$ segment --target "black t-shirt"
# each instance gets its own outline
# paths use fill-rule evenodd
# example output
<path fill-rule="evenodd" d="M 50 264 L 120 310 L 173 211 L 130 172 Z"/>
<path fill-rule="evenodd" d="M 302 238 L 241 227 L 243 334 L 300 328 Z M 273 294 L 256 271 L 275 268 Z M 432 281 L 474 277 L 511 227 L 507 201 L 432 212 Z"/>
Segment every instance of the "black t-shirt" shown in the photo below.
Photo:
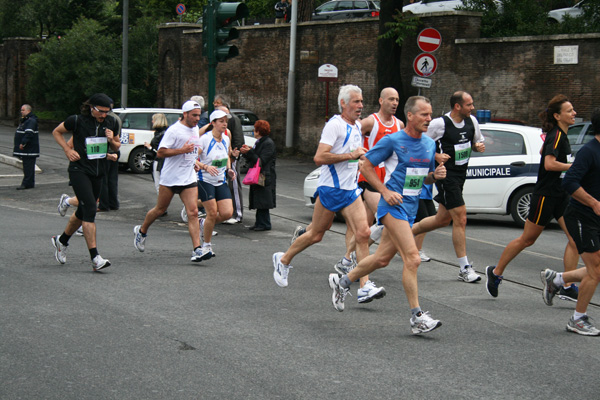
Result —
<path fill-rule="evenodd" d="M 533 193 L 538 195 L 554 197 L 559 197 L 564 196 L 564 191 L 561 185 L 562 181 L 561 177 L 562 171 L 548 171 L 545 167 L 545 157 L 552 154 L 558 162 L 567 163 L 567 156 L 571 154 L 571 148 L 566 133 L 562 131 L 559 127 L 553 127 L 547 134 L 543 146 L 538 174 L 538 178 Z"/>
<path fill-rule="evenodd" d="M 437 153 L 442 152 L 451 156 L 444 164 L 449 174 L 453 175 L 464 176 L 466 173 L 468 166 L 468 162 L 464 162 L 464 164 L 456 165 L 457 160 L 468 158 L 470 157 L 470 149 L 467 155 L 456 155 L 456 145 L 460 145 L 469 144 L 469 149 L 473 148 L 473 144 L 475 135 L 475 127 L 470 117 L 464 119 L 464 126 L 461 128 L 457 128 L 449 117 L 445 115 L 443 118 L 445 126 L 445 131 L 443 136 L 438 140 L 437 149 Z"/>
<path fill-rule="evenodd" d="M 70 171 L 80 171 L 92 176 L 100 176 L 104 174 L 105 169 L 106 157 L 100 158 L 93 158 L 93 154 L 88 154 L 88 138 L 99 138 L 106 137 L 105 130 L 109 129 L 114 132 L 118 132 L 118 125 L 115 119 L 108 114 L 103 122 L 99 123 L 96 119 L 91 116 L 79 115 L 71 115 L 64 121 L 64 125 L 67 130 L 73 133 L 73 142 L 74 150 L 80 155 L 80 160 L 74 162 L 70 162 L 68 169 Z"/>
<path fill-rule="evenodd" d="M 597 139 L 593 139 L 585 145 L 578 151 L 574 162 L 570 169 L 567 171 L 563 180 L 563 187 L 570 195 L 581 187 L 590 195 L 600 201 L 600 143 Z M 574 206 L 584 210 L 598 218 L 595 214 L 592 209 L 584 205 L 572 197 L 570 203 Z"/>

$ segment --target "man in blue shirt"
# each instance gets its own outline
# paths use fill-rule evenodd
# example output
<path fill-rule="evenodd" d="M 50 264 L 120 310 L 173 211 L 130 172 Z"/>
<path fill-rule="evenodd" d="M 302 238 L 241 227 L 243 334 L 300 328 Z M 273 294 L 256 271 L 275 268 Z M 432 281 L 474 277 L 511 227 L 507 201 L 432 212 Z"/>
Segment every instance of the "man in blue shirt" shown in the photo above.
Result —
<path fill-rule="evenodd" d="M 335 308 L 339 311 L 343 310 L 343 303 L 351 283 L 379 268 L 387 266 L 396 253 L 400 253 L 404 261 L 403 284 L 412 314 L 410 321 L 413 334 L 428 332 L 440 326 L 442 321 L 432 319 L 428 313 L 421 310 L 418 299 L 417 269 L 421 261 L 411 228 L 416 216 L 419 202 L 419 197 L 423 184 L 431 184 L 446 177 L 446 169 L 442 163 L 435 169 L 435 142 L 422 133 L 427 131 L 432 114 L 432 109 L 429 99 L 421 96 L 413 96 L 408 99 L 404 109 L 407 120 L 407 127 L 401 131 L 385 136 L 365 155 L 366 159 L 361 168 L 361 172 L 367 180 L 382 196 L 378 205 L 377 216 L 378 223 L 385 226 L 379 245 L 375 253 L 360 261 L 356 267 L 346 275 L 330 274 L 329 283 L 333 291 L 332 300 Z M 383 184 L 373 168 L 382 162 L 385 164 L 386 176 Z"/>

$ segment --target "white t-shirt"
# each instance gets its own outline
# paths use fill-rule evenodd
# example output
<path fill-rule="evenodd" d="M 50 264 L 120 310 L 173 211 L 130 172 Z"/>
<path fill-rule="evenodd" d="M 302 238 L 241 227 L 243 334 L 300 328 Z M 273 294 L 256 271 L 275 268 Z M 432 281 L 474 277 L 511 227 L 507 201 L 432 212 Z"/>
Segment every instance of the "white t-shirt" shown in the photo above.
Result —
<path fill-rule="evenodd" d="M 328 121 L 323 130 L 320 142 L 332 146 L 331 153 L 336 154 L 350 153 L 361 146 L 363 141 L 360 122 L 356 121 L 355 125 L 351 125 L 344 121 L 340 115 L 336 115 Z M 357 188 L 358 160 L 349 160 L 333 164 L 321 166 L 321 172 L 317 186 L 324 186 L 347 190 L 353 190 Z"/>
<path fill-rule="evenodd" d="M 214 176 L 210 175 L 207 171 L 201 170 L 198 173 L 198 180 L 217 186 L 221 185 L 226 182 L 227 163 L 229 156 L 230 138 L 223 133 L 221 141 L 217 141 L 211 132 L 208 132 L 200 137 L 199 146 L 202 151 L 199 156 L 199 159 L 201 163 L 212 166 L 217 167 L 219 171 L 218 175 Z"/>
<path fill-rule="evenodd" d="M 197 126 L 190 128 L 178 121 L 167 129 L 160 143 L 159 148 L 176 149 L 183 147 L 186 143 L 191 142 L 196 144 L 192 152 L 169 157 L 165 157 L 160 176 L 160 185 L 171 187 L 172 186 L 185 186 L 196 182 L 197 178 L 194 168 L 195 161 L 197 158 L 198 152 L 199 130 Z"/>
<path fill-rule="evenodd" d="M 445 132 L 445 125 L 444 120 L 441 116 L 432 120 L 429 125 L 428 130 L 424 133 L 435 141 L 439 140 L 443 136 Z M 483 142 L 484 138 L 481 133 L 477 118 L 471 115 L 471 119 L 473 123 L 475 133 L 474 136 L 474 140 L 476 143 Z M 464 120 L 459 123 L 457 123 L 451 118 L 450 113 L 444 114 L 449 117 L 455 127 L 459 129 L 464 127 L 465 123 Z"/>

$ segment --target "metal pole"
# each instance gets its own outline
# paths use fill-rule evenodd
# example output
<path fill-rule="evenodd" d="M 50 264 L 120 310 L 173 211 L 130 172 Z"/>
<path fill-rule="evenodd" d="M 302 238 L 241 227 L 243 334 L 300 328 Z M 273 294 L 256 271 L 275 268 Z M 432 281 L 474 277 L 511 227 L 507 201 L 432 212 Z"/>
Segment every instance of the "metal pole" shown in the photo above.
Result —
<path fill-rule="evenodd" d="M 295 108 L 294 100 L 295 96 L 295 62 L 296 46 L 297 18 L 298 0 L 294 0 L 292 3 L 292 16 L 291 20 L 290 43 L 289 69 L 288 80 L 287 116 L 286 129 L 286 147 L 293 147 L 294 110 Z"/>
<path fill-rule="evenodd" d="M 208 96 L 207 101 L 209 114 L 214 110 L 213 102 L 216 92 L 216 68 L 217 64 L 215 44 L 216 30 L 215 23 L 216 25 L 215 14 L 215 7 L 214 0 L 209 0 L 207 7 L 207 11 L 208 21 L 203 21 L 203 34 L 208 36 L 207 44 L 208 44 L 207 52 L 208 66 Z"/>
<path fill-rule="evenodd" d="M 122 63 L 122 74 L 121 97 L 121 107 L 126 109 L 128 100 L 127 96 L 128 90 L 128 16 L 129 0 L 124 0 L 123 5 L 123 34 L 122 32 L 123 40 Z"/>

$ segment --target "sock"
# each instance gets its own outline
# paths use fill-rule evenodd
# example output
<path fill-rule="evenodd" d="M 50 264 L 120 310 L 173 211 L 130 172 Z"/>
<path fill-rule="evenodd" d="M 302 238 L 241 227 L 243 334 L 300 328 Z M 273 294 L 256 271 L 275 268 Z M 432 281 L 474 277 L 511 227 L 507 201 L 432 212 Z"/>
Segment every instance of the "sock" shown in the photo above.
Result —
<path fill-rule="evenodd" d="M 97 248 L 91 248 L 93 249 L 89 249 L 90 256 L 93 262 L 93 260 L 97 255 L 99 255 Z"/>
<path fill-rule="evenodd" d="M 411 312 L 413 317 L 420 316 L 420 315 L 422 312 L 420 306 L 417 307 L 412 309 L 411 308 Z"/>
<path fill-rule="evenodd" d="M 71 207 L 72 205 L 70 204 L 70 200 L 73 198 L 69 197 L 65 200 L 65 202 L 67 205 L 67 207 Z"/>
<path fill-rule="evenodd" d="M 339 285 L 343 287 L 344 288 L 349 288 L 352 282 L 350 280 L 347 275 L 345 275 L 339 279 Z"/>
<path fill-rule="evenodd" d="M 64 231 L 59 237 L 58 239 L 62 245 L 68 246 L 68 242 L 71 237 L 71 235 L 67 235 Z"/>
<path fill-rule="evenodd" d="M 580 313 L 576 311 L 574 311 L 573 318 L 575 320 L 581 319 L 581 318 L 587 314 L 584 313 Z"/>
<path fill-rule="evenodd" d="M 351 265 L 352 263 L 352 261 L 348 259 L 345 257 L 344 257 L 341 262 L 342 262 L 342 265 L 347 266 Z"/>
<path fill-rule="evenodd" d="M 458 259 L 458 260 L 461 270 L 467 269 L 466 268 L 469 264 L 470 266 L 467 256 L 459 258 Z"/>
<path fill-rule="evenodd" d="M 556 286 L 560 286 L 565 284 L 565 283 L 562 277 L 563 273 L 557 273 L 556 277 L 554 278 L 553 282 Z"/>
<path fill-rule="evenodd" d="M 203 245 L 203 247 L 206 247 L 211 246 L 211 243 L 209 242 L 205 242 Z"/>

